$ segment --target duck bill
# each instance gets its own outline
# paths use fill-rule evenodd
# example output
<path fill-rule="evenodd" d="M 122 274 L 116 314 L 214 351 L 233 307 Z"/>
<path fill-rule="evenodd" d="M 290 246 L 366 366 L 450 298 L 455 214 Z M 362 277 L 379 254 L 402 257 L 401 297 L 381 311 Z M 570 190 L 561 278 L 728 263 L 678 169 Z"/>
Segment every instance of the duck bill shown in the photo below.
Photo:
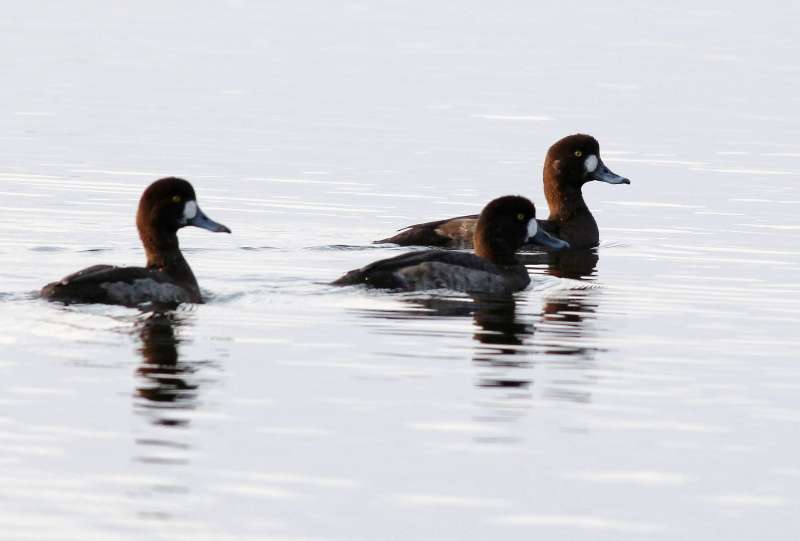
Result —
<path fill-rule="evenodd" d="M 568 250 L 570 247 L 569 243 L 553 236 L 542 229 L 539 229 L 536 234 L 528 239 L 528 243 L 542 246 L 551 251 L 561 251 Z"/>
<path fill-rule="evenodd" d="M 595 180 L 611 184 L 630 184 L 630 180 L 613 172 L 601 161 L 595 170 L 589 174 L 589 180 Z"/>
<path fill-rule="evenodd" d="M 559 251 L 568 250 L 570 247 L 569 243 L 558 238 L 550 234 L 539 226 L 535 218 L 530 221 L 528 228 L 528 237 L 527 244 L 535 244 L 546 248 L 550 251 Z"/>
<path fill-rule="evenodd" d="M 212 220 L 198 207 L 195 215 L 192 219 L 188 220 L 187 224 L 214 232 L 218 232 L 231 233 L 231 230 L 226 226 Z"/>

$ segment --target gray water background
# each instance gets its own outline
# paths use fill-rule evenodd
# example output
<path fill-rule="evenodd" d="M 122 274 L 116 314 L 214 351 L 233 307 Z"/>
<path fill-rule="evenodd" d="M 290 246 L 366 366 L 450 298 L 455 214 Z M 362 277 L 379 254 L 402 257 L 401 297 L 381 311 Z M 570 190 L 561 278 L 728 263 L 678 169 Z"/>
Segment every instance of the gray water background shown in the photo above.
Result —
<path fill-rule="evenodd" d="M 0 525 L 2 540 L 220 540 L 647 539 L 792 539 L 800 535 L 800 372 L 798 352 L 800 161 L 800 7 L 792 2 L 318 2 L 78 2 L 4 2 L 0 31 Z M 633 180 L 629 187 L 593 183 L 584 190 L 603 237 L 596 264 L 566 277 L 546 262 L 530 262 L 535 283 L 509 306 L 453 294 L 393 295 L 324 285 L 345 271 L 406 249 L 368 244 L 411 222 L 476 212 L 491 198 L 509 193 L 527 194 L 546 216 L 540 169 L 548 145 L 578 130 L 598 137 L 607 166 Z M 173 174 L 192 180 L 204 211 L 233 230 L 231 237 L 184 229 L 181 244 L 210 302 L 158 317 L 119 307 L 52 305 L 30 297 L 42 284 L 94 263 L 141 264 L 143 260 L 133 221 L 137 198 L 149 181 Z"/>

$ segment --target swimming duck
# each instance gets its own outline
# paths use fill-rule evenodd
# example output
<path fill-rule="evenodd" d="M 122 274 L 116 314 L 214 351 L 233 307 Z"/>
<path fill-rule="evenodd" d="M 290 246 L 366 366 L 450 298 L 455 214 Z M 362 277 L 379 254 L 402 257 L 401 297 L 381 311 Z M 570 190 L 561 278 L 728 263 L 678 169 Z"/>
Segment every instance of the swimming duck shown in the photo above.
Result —
<path fill-rule="evenodd" d="M 538 226 L 534 204 L 527 199 L 519 196 L 504 196 L 490 202 L 481 212 L 474 230 L 475 254 L 442 250 L 426 250 L 409 253 L 375 262 L 362 268 L 351 271 L 334 281 L 333 285 L 354 285 L 363 283 L 371 287 L 410 291 L 445 288 L 461 291 L 506 294 L 524 289 L 531 281 L 524 265 L 518 261 L 515 254 L 518 249 L 528 242 L 538 243 L 553 247 L 560 247 L 566 243 L 553 237 Z"/>
<path fill-rule="evenodd" d="M 202 303 L 203 299 L 195 276 L 179 249 L 177 232 L 180 228 L 191 225 L 212 231 L 230 233 L 230 229 L 208 218 L 198 206 L 194 189 L 190 183 L 180 178 L 168 177 L 153 182 L 143 193 L 139 202 L 136 222 L 140 238 L 145 250 L 147 261 L 146 267 L 120 267 L 108 265 L 91 266 L 45 286 L 41 291 L 41 296 L 48 300 L 69 303 L 96 303 L 135 306 L 145 303 L 174 304 L 185 302 Z"/>
<path fill-rule="evenodd" d="M 539 226 L 569 244 L 572 249 L 582 249 L 594 247 L 599 243 L 599 232 L 596 222 L 583 198 L 582 186 L 589 181 L 596 180 L 612 184 L 630 184 L 629 180 L 612 172 L 600 159 L 599 144 L 593 136 L 582 134 L 566 136 L 551 146 L 546 156 L 543 173 L 545 196 L 550 209 L 549 220 L 539 220 Z M 392 237 L 377 241 L 375 243 L 393 243 L 401 245 L 418 245 L 454 248 L 471 248 L 472 238 L 478 218 L 477 214 L 408 226 Z"/>

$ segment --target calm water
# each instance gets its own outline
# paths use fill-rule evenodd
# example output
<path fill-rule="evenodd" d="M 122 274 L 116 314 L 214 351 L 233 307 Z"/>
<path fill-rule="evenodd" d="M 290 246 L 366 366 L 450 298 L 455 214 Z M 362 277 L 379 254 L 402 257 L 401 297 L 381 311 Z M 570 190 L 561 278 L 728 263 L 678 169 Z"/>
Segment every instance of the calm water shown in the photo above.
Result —
<path fill-rule="evenodd" d="M 130 3 L 8 3 L 0 20 L 0 401 L 0 528 L 2 540 L 218 540 L 703 539 L 791 539 L 800 535 L 800 374 L 797 306 L 800 302 L 800 75 L 797 4 L 668 3 L 502 3 L 356 2 L 334 6 L 325 2 Z M 584 191 L 602 230 L 598 253 L 560 261 L 530 257 L 535 284 L 510 302 L 456 295 L 392 295 L 324 285 L 345 271 L 403 250 L 368 243 L 414 221 L 478 211 L 490 198 L 512 192 L 532 196 L 545 216 L 540 167 L 548 145 L 577 130 L 597 136 L 607 165 L 633 180 L 630 186 L 589 185 Z M 211 302 L 160 315 L 104 306 L 61 307 L 30 298 L 42 284 L 93 263 L 142 264 L 142 253 L 132 222 L 139 194 L 150 181 L 169 174 L 190 178 L 208 215 L 232 228 L 232 237 L 187 229 L 180 234 L 186 254 Z"/>

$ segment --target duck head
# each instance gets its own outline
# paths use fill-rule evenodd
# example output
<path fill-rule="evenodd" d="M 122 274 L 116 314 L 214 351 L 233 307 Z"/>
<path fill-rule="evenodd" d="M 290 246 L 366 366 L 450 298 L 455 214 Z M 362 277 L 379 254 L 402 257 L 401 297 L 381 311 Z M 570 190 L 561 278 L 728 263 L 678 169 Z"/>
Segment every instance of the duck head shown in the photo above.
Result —
<path fill-rule="evenodd" d="M 144 192 L 140 200 L 137 215 L 137 226 L 140 232 L 149 230 L 175 234 L 178 229 L 187 226 L 195 226 L 214 232 L 231 232 L 229 228 L 210 219 L 198 206 L 194 189 L 188 181 L 174 177 L 168 177 L 153 182 Z"/>
<path fill-rule="evenodd" d="M 148 266 L 164 266 L 179 253 L 178 249 L 177 230 L 187 226 L 195 226 L 214 232 L 231 232 L 229 228 L 210 219 L 198 206 L 194 189 L 188 181 L 173 176 L 154 181 L 141 196 L 137 213 L 137 227 L 148 258 Z"/>
<path fill-rule="evenodd" d="M 539 227 L 536 218 L 536 210 L 534 204 L 523 196 L 505 196 L 493 200 L 482 209 L 474 234 L 475 254 L 500 264 L 510 264 L 516 262 L 515 254 L 523 245 L 533 243 L 557 250 L 568 248 L 570 244 L 554 237 Z"/>
<path fill-rule="evenodd" d="M 630 184 L 630 180 L 611 171 L 603 162 L 600 155 L 599 144 L 594 137 L 584 134 L 576 134 L 565 137 L 553 144 L 548 151 L 545 162 L 544 173 L 546 188 L 548 183 L 555 183 L 561 186 L 567 185 L 578 189 L 587 182 L 595 180 L 612 184 Z"/>

